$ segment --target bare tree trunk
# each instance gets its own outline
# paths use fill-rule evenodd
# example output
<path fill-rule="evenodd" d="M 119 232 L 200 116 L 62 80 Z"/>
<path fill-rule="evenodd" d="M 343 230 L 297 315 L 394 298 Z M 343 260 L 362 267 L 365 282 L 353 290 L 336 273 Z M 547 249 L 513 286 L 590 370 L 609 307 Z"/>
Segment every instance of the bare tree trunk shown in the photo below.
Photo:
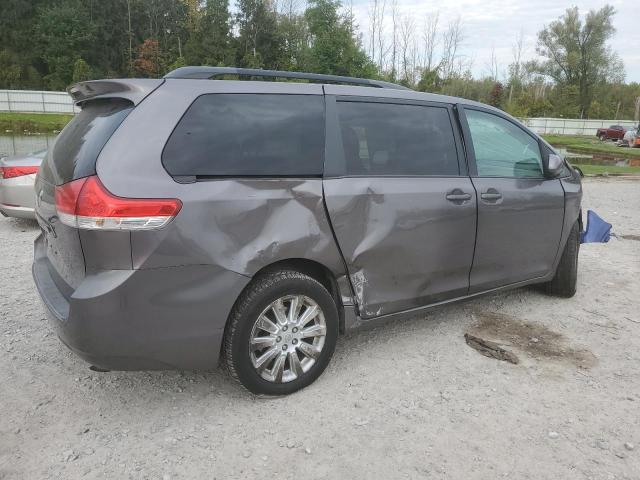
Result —
<path fill-rule="evenodd" d="M 391 65 L 390 73 L 392 81 L 396 81 L 397 55 L 397 37 L 398 9 L 398 5 L 397 0 L 393 0 L 392 5 L 392 30 Z"/>
<path fill-rule="evenodd" d="M 494 83 L 498 81 L 499 68 L 495 51 L 495 47 L 492 46 L 491 53 L 490 61 L 486 66 L 489 72 L 489 76 Z"/>
<path fill-rule="evenodd" d="M 131 12 L 131 0 L 127 0 L 128 27 L 128 31 L 129 49 L 128 53 L 129 55 L 129 75 L 132 75 L 133 71 L 133 65 L 132 42 L 132 35 Z"/>
<path fill-rule="evenodd" d="M 423 32 L 424 52 L 423 67 L 427 70 L 431 71 L 435 67 L 434 62 L 435 49 L 436 49 L 438 43 L 437 36 L 439 17 L 439 11 L 434 14 L 429 14 L 425 19 Z"/>
<path fill-rule="evenodd" d="M 375 38 L 376 30 L 377 10 L 378 0 L 371 0 L 368 13 L 369 17 L 369 27 L 370 31 L 369 40 L 369 54 L 373 61 L 375 61 L 375 47 L 376 43 Z"/>
<path fill-rule="evenodd" d="M 372 60 L 377 63 L 381 69 L 383 68 L 384 32 L 384 19 L 386 3 L 386 0 L 371 0 L 369 8 L 370 32 L 370 55 Z"/>
<path fill-rule="evenodd" d="M 640 96 L 636 98 L 635 103 L 635 113 L 634 118 L 636 122 L 640 122 Z"/>
<path fill-rule="evenodd" d="M 384 51 L 384 20 L 386 4 L 386 0 L 381 0 L 381 7 L 379 11 L 378 30 L 378 57 L 379 55 L 378 65 L 383 69 Z"/>
<path fill-rule="evenodd" d="M 442 68 L 442 76 L 444 80 L 449 80 L 454 71 L 455 62 L 458 56 L 458 51 L 461 45 L 463 38 L 462 26 L 460 16 L 457 19 L 449 23 L 447 30 L 443 34 L 443 53 L 441 62 Z"/>
<path fill-rule="evenodd" d="M 406 82 L 411 82 L 409 72 L 412 67 L 410 64 L 410 53 L 409 51 L 413 37 L 414 37 L 415 25 L 413 18 L 409 16 L 404 16 L 400 25 L 400 42 L 401 54 L 402 76 L 402 80 Z"/>
<path fill-rule="evenodd" d="M 522 80 L 522 59 L 524 39 L 524 34 L 522 30 L 516 38 L 516 42 L 512 47 L 513 60 L 510 73 L 510 83 L 508 103 L 512 102 L 516 80 L 520 84 Z"/>

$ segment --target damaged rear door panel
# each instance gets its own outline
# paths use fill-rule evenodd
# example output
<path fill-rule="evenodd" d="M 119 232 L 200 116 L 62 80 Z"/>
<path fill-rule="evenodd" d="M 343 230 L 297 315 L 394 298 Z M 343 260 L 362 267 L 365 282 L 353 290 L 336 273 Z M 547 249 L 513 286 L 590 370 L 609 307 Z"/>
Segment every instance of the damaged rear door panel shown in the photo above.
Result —
<path fill-rule="evenodd" d="M 325 201 L 338 244 L 345 260 L 362 318 L 372 318 L 466 295 L 469 287 L 469 274 L 473 258 L 476 228 L 476 204 L 475 191 L 467 173 L 459 135 L 454 127 L 452 106 L 444 104 L 361 97 L 335 97 L 330 95 L 326 97 L 327 119 L 327 142 L 324 185 Z"/>

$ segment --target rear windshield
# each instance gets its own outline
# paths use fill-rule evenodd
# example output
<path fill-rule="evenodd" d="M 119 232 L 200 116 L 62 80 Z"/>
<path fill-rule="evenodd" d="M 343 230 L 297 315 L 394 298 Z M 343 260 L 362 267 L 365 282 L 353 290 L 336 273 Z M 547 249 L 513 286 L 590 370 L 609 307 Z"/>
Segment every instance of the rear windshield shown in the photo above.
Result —
<path fill-rule="evenodd" d="M 96 161 L 100 152 L 113 133 L 133 108 L 133 103 L 122 99 L 98 99 L 86 103 L 82 109 L 62 131 L 57 138 L 46 162 L 43 167 L 43 175 L 49 177 L 55 184 L 59 185 L 80 178 L 96 174 Z"/>
<path fill-rule="evenodd" d="M 196 99 L 183 116 L 168 140 L 163 153 L 162 161 L 165 168 L 171 175 L 205 177 L 234 176 L 321 176 L 323 167 L 324 135 L 324 105 L 322 96 L 302 95 L 241 94 L 205 94 Z"/>

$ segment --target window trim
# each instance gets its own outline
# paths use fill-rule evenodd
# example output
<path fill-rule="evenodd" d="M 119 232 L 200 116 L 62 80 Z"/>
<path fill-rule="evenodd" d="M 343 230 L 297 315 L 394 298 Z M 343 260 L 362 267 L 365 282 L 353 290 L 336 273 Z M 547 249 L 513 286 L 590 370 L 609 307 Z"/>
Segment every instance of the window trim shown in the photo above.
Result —
<path fill-rule="evenodd" d="M 322 123 L 323 127 L 322 135 L 324 135 L 325 147 L 327 134 L 326 128 L 327 122 L 327 113 L 326 96 L 322 93 L 310 92 L 312 93 L 300 92 L 293 93 L 283 92 L 206 92 L 198 95 L 191 101 L 176 121 L 162 148 L 160 155 L 161 164 L 166 173 L 177 183 L 185 184 L 183 183 L 203 182 L 234 179 L 279 179 L 283 178 L 290 179 L 319 179 L 323 178 L 326 159 L 326 148 L 322 149 L 321 171 L 317 174 L 299 175 L 284 174 L 270 175 L 259 174 L 229 175 L 222 174 L 218 175 L 185 175 L 173 174 L 166 168 L 164 157 L 167 146 L 173 134 L 184 118 L 192 107 L 201 97 L 208 96 L 223 95 L 227 96 L 236 95 L 254 95 L 258 96 L 267 95 L 274 96 L 278 95 L 283 96 L 302 96 L 317 97 L 321 98 L 323 119 Z"/>
<path fill-rule="evenodd" d="M 462 136 L 457 123 L 457 118 L 453 103 L 439 102 L 406 99 L 368 96 L 325 95 L 325 116 L 326 120 L 325 137 L 325 158 L 324 179 L 351 178 L 455 178 L 468 176 L 467 163 L 463 147 Z M 401 175 L 383 174 L 347 174 L 346 169 L 346 164 L 338 111 L 338 103 L 372 103 L 402 105 L 443 108 L 447 111 L 454 139 L 454 144 L 458 165 L 458 175 L 413 175 L 405 174 Z"/>
<path fill-rule="evenodd" d="M 469 166 L 469 175 L 473 178 L 504 178 L 530 180 L 548 180 L 546 173 L 546 161 L 542 142 L 536 134 L 510 117 L 492 109 L 483 107 L 478 105 L 457 104 L 467 155 Z M 512 124 L 518 128 L 533 139 L 537 143 L 542 165 L 542 172 L 540 176 L 482 176 L 478 175 L 475 151 L 466 113 L 467 109 L 493 115 Z"/>

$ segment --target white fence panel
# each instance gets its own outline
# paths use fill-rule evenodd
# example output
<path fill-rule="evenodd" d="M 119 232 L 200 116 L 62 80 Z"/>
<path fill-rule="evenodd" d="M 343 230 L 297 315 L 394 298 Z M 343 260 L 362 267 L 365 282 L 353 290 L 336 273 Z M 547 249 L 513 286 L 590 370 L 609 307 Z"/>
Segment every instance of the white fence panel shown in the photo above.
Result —
<path fill-rule="evenodd" d="M 572 119 L 546 118 L 524 118 L 520 120 L 536 133 L 543 134 L 553 134 L 580 135 L 595 136 L 598 128 L 605 128 L 614 125 L 619 125 L 629 128 L 637 127 L 637 122 L 626 120 L 594 120 Z"/>
<path fill-rule="evenodd" d="M 65 92 L 36 91 L 20 90 L 0 90 L 0 111 L 34 113 L 77 113 L 79 110 L 73 104 L 71 97 Z"/>
<path fill-rule="evenodd" d="M 71 97 L 65 92 L 17 90 L 0 90 L 0 111 L 34 113 L 76 113 L 80 110 L 73 105 Z M 607 127 L 611 125 L 621 125 L 625 127 L 633 127 L 638 123 L 627 120 L 593 120 L 550 118 L 523 118 L 520 120 L 532 130 L 540 134 L 558 134 L 594 136 L 598 128 Z"/>

